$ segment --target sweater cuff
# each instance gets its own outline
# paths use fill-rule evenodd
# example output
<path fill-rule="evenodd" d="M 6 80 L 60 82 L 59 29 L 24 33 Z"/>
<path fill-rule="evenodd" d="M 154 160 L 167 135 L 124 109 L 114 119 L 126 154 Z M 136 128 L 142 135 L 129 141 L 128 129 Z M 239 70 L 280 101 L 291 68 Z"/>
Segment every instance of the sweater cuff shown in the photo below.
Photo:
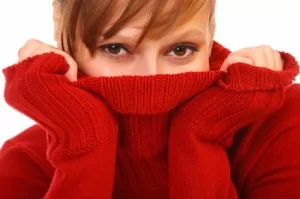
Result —
<path fill-rule="evenodd" d="M 265 68 L 257 67 L 243 63 L 238 63 L 231 65 L 228 69 L 228 73 L 224 78 L 219 81 L 219 85 L 223 88 L 236 91 L 241 92 L 261 91 L 274 90 L 290 85 L 299 73 L 299 66 L 296 60 L 293 56 L 288 53 L 280 52 L 282 58 L 284 63 L 283 71 L 275 71 Z"/>
<path fill-rule="evenodd" d="M 15 68 L 18 66 L 18 68 L 20 68 L 20 64 L 22 64 L 22 68 L 23 72 L 28 71 L 31 64 L 38 62 L 35 60 L 39 59 L 38 63 L 51 63 L 51 65 L 47 64 L 43 64 L 42 69 L 36 71 L 36 72 L 41 73 L 46 73 L 58 75 L 65 75 L 69 68 L 69 66 L 67 62 L 63 56 L 59 54 L 52 52 L 48 52 L 46 53 L 40 54 L 29 57 L 22 61 L 11 66 L 7 67 L 2 70 L 5 76 L 9 78 L 12 74 L 13 75 L 16 70 Z M 20 71 L 21 69 L 18 69 Z"/>

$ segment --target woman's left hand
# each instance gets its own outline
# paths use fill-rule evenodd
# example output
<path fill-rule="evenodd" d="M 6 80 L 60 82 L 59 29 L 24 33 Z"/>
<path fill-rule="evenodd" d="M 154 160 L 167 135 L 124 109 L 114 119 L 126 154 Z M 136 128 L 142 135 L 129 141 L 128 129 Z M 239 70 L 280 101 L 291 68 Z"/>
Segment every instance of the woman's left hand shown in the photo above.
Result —
<path fill-rule="evenodd" d="M 236 63 L 244 63 L 258 67 L 260 67 L 267 68 L 274 71 L 282 71 L 284 63 L 279 52 L 274 50 L 272 47 L 265 45 L 261 45 L 263 46 L 251 47 L 242 49 L 235 52 L 233 52 L 226 58 L 221 67 L 221 70 L 226 72 L 229 66 Z"/>
<path fill-rule="evenodd" d="M 200 93 L 180 107 L 174 114 L 170 124 L 168 154 L 170 198 L 185 198 L 190 195 L 190 198 L 233 199 L 238 198 L 234 185 L 231 180 L 231 169 L 226 149 L 231 146 L 236 134 L 239 130 L 271 115 L 279 109 L 284 95 L 284 87 L 290 84 L 295 76 L 299 68 L 294 58 L 290 55 L 284 53 L 280 54 L 269 47 L 263 46 L 262 47 L 248 48 L 229 54 L 222 66 L 221 70 L 228 71 L 224 80 L 219 81 L 225 85 L 216 85 Z M 263 67 L 271 70 L 262 70 Z M 197 189 L 197 193 L 192 191 Z M 188 182 L 183 184 L 180 182 Z"/>

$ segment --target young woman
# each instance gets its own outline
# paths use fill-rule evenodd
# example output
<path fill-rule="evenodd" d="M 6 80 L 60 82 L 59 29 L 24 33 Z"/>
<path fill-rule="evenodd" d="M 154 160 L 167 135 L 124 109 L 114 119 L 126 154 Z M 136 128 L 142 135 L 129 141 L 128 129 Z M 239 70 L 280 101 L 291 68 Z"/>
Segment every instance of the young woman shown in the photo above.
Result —
<path fill-rule="evenodd" d="M 300 149 L 300 86 L 291 83 L 300 70 L 296 60 L 288 53 L 279 53 L 266 46 L 244 49 L 233 53 L 214 41 L 215 20 L 214 15 L 214 0 L 172 0 L 166 1 L 114 0 L 88 1 L 63 0 L 54 2 L 55 37 L 58 43 L 58 49 L 32 39 L 19 50 L 19 62 L 3 70 L 6 80 L 4 97 L 9 105 L 37 122 L 37 124 L 6 142 L 0 153 L 0 198 L 7 199 L 19 198 L 72 199 L 95 198 L 108 199 L 192 199 L 196 198 L 213 199 L 266 199 L 300 198 Z"/>

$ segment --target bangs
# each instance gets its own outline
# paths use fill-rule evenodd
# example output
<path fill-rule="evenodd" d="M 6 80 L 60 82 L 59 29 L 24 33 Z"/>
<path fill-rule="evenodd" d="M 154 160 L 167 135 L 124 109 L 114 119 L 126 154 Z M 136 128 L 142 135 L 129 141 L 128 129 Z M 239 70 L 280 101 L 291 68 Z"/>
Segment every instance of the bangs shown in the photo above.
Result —
<path fill-rule="evenodd" d="M 61 46 L 73 56 L 75 42 L 77 35 L 89 49 L 93 55 L 95 51 L 97 42 L 101 34 L 106 39 L 111 38 L 127 24 L 139 16 L 148 16 L 148 20 L 143 29 L 143 31 L 137 43 L 138 45 L 146 37 L 150 37 L 154 39 L 161 37 L 174 28 L 181 25 L 190 19 L 202 8 L 206 1 L 207 0 L 126 0 L 74 0 L 67 0 L 64 6 L 62 5 L 64 15 L 63 26 L 62 41 L 65 41 L 67 46 Z M 113 17 L 117 19 L 112 22 Z M 109 28 L 107 29 L 108 24 L 110 24 Z"/>

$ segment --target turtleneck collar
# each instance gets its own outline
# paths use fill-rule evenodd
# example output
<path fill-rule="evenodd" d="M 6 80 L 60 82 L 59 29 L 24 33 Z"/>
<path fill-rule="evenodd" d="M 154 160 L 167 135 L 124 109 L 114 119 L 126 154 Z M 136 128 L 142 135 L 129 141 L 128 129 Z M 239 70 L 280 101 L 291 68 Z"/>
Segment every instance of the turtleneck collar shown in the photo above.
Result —
<path fill-rule="evenodd" d="M 189 99 L 217 83 L 224 73 L 218 70 L 223 61 L 230 52 L 215 41 L 212 51 L 212 55 L 210 59 L 211 71 L 205 72 L 191 72 L 169 75 L 137 76 L 104 77 L 83 77 L 79 82 L 81 87 L 94 93 L 103 98 L 106 103 L 115 111 L 122 114 L 127 114 L 150 115 L 169 112 L 177 107 Z"/>
<path fill-rule="evenodd" d="M 87 90 L 89 90 L 102 97 L 116 112 L 126 114 L 134 114 L 149 115 L 167 112 L 175 108 L 179 105 L 217 82 L 221 76 L 222 72 L 208 72 L 198 73 L 192 72 L 194 73 L 186 73 L 174 75 L 166 75 L 144 76 L 146 77 L 138 76 L 110 77 L 85 78 L 81 82 L 83 87 Z"/>

